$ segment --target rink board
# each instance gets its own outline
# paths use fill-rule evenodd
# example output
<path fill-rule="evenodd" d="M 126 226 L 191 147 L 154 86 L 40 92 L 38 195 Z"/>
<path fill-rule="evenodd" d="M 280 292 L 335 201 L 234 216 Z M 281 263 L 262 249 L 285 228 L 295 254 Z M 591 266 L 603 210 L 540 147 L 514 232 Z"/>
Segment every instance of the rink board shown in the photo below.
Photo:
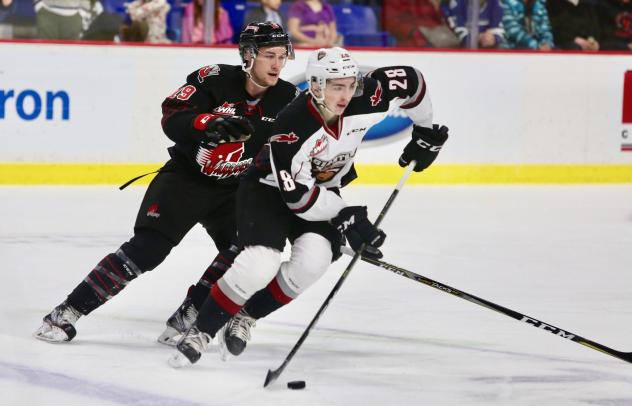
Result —
<path fill-rule="evenodd" d="M 409 179 L 408 184 L 584 184 L 607 183 L 632 183 L 632 165 L 619 165 L 615 164 L 601 165 L 578 165 L 574 164 L 562 165 L 518 165 L 436 164 L 422 173 L 414 173 Z M 0 164 L 0 185 L 80 185 L 85 184 L 120 185 L 137 176 L 155 171 L 163 164 L 78 164 Z M 384 164 L 365 164 L 356 165 L 359 177 L 353 184 L 375 184 L 380 185 L 397 183 L 402 174 L 402 169 L 396 165 Z M 133 185 L 148 185 L 155 175 L 151 174 L 134 182 Z"/>
<path fill-rule="evenodd" d="M 632 55 L 619 54 L 460 52 L 445 52 L 354 50 L 353 54 L 365 70 L 389 63 L 415 66 L 423 72 L 434 106 L 435 122 L 448 124 L 452 135 L 431 171 L 411 180 L 420 183 L 557 183 L 632 182 L 632 99 Z M 237 49 L 230 47 L 138 46 L 0 42 L 0 50 L 3 54 L 0 81 L 0 184 L 117 184 L 169 159 L 165 149 L 171 144 L 160 128 L 161 101 L 184 83 L 186 75 L 199 67 L 214 63 L 239 64 Z M 409 128 L 382 131 L 379 138 L 364 145 L 355 158 L 365 174 L 357 181 L 363 183 L 392 183 L 402 172 L 394 164 L 408 138 Z M 282 77 L 297 83 L 302 81 L 308 50 L 299 50 L 295 61 L 289 62 Z M 393 124 L 406 118 L 399 112 L 393 112 L 389 119 Z"/>

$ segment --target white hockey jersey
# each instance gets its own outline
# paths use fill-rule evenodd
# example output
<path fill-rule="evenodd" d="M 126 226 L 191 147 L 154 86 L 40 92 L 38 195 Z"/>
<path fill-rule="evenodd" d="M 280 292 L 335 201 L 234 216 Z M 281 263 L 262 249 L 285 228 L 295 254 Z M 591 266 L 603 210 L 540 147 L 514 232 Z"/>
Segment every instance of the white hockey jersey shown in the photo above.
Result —
<path fill-rule="evenodd" d="M 278 188 L 289 209 L 302 218 L 311 221 L 327 221 L 336 216 L 346 205 L 336 190 L 346 184 L 349 177 L 355 177 L 353 162 L 362 139 L 370 128 L 381 121 L 392 108 L 400 107 L 417 125 L 432 128 L 432 106 L 426 85 L 422 75 L 417 69 L 406 66 L 394 66 L 377 69 L 371 72 L 363 79 L 363 94 L 353 98 L 335 126 L 328 126 L 315 106 L 313 98 L 306 92 L 300 95 L 279 113 L 268 144 L 257 157 L 255 165 L 261 182 Z"/>

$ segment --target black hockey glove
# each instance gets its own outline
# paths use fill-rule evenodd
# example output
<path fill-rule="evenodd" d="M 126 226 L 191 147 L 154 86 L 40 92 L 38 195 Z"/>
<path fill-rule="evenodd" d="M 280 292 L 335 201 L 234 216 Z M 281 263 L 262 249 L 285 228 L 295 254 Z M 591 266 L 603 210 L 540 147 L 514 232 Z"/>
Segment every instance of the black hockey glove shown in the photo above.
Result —
<path fill-rule="evenodd" d="M 341 210 L 330 222 L 342 233 L 343 233 L 352 249 L 357 252 L 363 244 L 366 244 L 362 256 L 378 259 L 383 256 L 381 252 L 378 248 L 382 245 L 387 235 L 382 230 L 375 227 L 367 218 L 367 206 L 350 206 Z"/>
<path fill-rule="evenodd" d="M 213 148 L 222 143 L 239 142 L 247 141 L 251 136 L 255 130 L 251 122 L 247 119 L 241 116 L 232 116 L 228 117 L 218 117 L 208 123 L 205 130 L 203 138 L 203 142 L 205 146 Z"/>
<path fill-rule="evenodd" d="M 416 164 L 413 170 L 416 172 L 422 171 L 432 164 L 448 137 L 448 128 L 445 126 L 440 126 L 435 124 L 432 129 L 415 125 L 413 127 L 412 136 L 412 140 L 408 143 L 399 159 L 399 165 L 405 168 L 412 160 L 416 160 Z"/>

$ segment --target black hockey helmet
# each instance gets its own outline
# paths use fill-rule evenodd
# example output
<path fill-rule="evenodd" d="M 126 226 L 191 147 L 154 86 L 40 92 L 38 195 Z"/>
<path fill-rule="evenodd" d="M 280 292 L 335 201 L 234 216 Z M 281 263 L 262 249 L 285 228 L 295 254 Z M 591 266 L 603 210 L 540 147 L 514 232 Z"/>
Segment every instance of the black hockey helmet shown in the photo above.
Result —
<path fill-rule="evenodd" d="M 252 22 L 246 25 L 239 37 L 239 52 L 245 69 L 247 63 L 245 59 L 246 54 L 249 53 L 255 58 L 260 48 L 268 46 L 286 46 L 288 59 L 294 60 L 294 51 L 290 40 L 287 34 L 279 24 L 267 21 L 265 22 Z"/>

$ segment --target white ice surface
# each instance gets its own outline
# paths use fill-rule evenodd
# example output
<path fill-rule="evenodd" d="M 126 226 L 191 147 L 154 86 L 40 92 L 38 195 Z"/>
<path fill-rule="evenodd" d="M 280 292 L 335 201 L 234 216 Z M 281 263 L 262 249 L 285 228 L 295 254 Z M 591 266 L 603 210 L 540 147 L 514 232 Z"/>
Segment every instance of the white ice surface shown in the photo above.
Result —
<path fill-rule="evenodd" d="M 202 228 L 196 227 L 159 268 L 140 277 L 114 299 L 77 323 L 78 335 L 70 344 L 51 345 L 31 338 L 42 317 L 65 298 L 101 258 L 129 238 L 144 188 L 135 186 L 120 193 L 115 187 L 0 187 L 0 254 L 3 278 L 0 287 L 0 405 L 487 405 L 632 405 L 632 365 L 527 325 L 469 302 L 364 263 L 359 262 L 281 378 L 269 389 L 262 388 L 266 370 L 279 366 L 350 260 L 344 257 L 333 265 L 327 275 L 295 302 L 258 323 L 246 353 L 223 364 L 215 353 L 208 353 L 192 368 L 174 371 L 165 362 L 173 350 L 156 343 L 166 320 L 216 252 Z M 388 236 L 384 249 L 387 261 L 618 350 L 632 352 L 632 186 L 533 186 L 405 187 L 382 225 Z M 391 191 L 385 187 L 351 187 L 343 194 L 348 202 L 367 204 L 374 217 Z M 307 380 L 306 390 L 288 391 L 285 382 L 298 379 Z"/>

